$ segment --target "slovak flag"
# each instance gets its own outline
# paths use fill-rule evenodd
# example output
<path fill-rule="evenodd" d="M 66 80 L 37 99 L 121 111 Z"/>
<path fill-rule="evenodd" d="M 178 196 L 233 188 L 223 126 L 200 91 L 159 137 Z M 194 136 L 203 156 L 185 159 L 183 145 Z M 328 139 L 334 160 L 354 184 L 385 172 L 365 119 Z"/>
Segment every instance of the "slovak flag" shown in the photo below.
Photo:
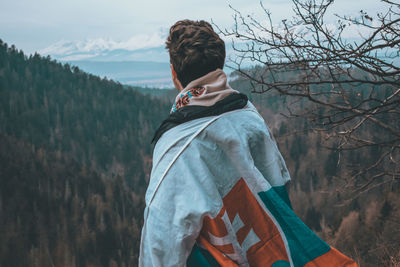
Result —
<path fill-rule="evenodd" d="M 167 131 L 156 144 L 153 157 L 153 167 L 147 192 L 144 225 L 142 231 L 139 266 L 268 266 L 277 267 L 324 266 L 358 266 L 355 262 L 327 244 L 309 229 L 293 212 L 285 187 L 290 178 L 286 165 L 267 126 L 252 104 L 248 102 L 247 107 L 218 115 L 196 119 L 179 125 Z"/>

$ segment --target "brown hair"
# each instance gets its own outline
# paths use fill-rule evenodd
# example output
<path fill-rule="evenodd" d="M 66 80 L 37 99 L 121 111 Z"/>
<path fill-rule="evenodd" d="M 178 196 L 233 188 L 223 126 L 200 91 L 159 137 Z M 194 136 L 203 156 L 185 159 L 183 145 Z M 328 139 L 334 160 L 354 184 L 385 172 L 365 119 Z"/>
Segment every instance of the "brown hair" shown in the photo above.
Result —
<path fill-rule="evenodd" d="M 166 48 L 168 49 L 170 57 L 170 62 L 173 66 L 178 78 L 184 88 L 190 82 L 218 68 L 223 69 L 225 58 L 225 43 L 213 29 L 211 25 L 207 22 L 202 20 L 198 21 L 186 20 L 182 20 L 177 22 L 170 28 L 169 35 L 166 42 Z"/>

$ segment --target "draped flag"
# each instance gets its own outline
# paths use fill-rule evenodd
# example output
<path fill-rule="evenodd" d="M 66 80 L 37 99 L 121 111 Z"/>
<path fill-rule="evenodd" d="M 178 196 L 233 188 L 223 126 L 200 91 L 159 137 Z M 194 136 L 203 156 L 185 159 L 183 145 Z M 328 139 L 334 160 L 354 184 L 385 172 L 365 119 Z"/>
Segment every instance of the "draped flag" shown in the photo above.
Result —
<path fill-rule="evenodd" d="M 154 150 L 153 165 L 149 186 L 146 195 L 146 205 L 144 223 L 142 231 L 139 266 L 269 266 L 277 267 L 290 266 L 358 266 L 355 262 L 327 244 L 309 229 L 293 212 L 285 187 L 290 178 L 287 168 L 274 140 L 263 120 L 250 102 L 245 108 L 218 115 L 196 119 L 179 125 L 169 130 L 161 137 Z"/>

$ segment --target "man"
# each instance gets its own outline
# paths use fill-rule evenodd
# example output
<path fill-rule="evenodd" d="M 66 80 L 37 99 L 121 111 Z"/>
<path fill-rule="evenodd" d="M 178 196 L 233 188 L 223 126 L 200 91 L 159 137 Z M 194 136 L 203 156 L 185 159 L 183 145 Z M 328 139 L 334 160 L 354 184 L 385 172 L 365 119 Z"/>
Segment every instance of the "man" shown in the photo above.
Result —
<path fill-rule="evenodd" d="M 139 266 L 321 266 L 357 266 L 354 262 L 318 238 L 293 212 L 284 186 L 290 179 L 285 163 L 264 121 L 246 97 L 230 87 L 223 69 L 225 58 L 225 46 L 223 41 L 214 31 L 211 25 L 204 21 L 182 20 L 172 26 L 166 44 L 170 56 L 171 68 L 174 85 L 179 91 L 169 117 L 161 124 L 154 137 L 156 144 L 153 157 L 153 167 L 147 192 L 139 260 Z"/>

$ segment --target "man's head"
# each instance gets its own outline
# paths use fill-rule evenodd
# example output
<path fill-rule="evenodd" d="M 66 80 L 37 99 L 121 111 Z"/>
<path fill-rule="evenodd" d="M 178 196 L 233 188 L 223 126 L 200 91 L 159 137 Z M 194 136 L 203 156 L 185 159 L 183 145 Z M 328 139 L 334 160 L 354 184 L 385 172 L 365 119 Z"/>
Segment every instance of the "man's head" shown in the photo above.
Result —
<path fill-rule="evenodd" d="M 218 68 L 223 69 L 225 58 L 225 46 L 224 42 L 213 29 L 211 25 L 205 21 L 182 20 L 175 23 L 170 29 L 169 35 L 166 42 L 166 48 L 168 49 L 170 57 L 170 62 L 182 86 L 185 87 L 190 82 Z"/>

